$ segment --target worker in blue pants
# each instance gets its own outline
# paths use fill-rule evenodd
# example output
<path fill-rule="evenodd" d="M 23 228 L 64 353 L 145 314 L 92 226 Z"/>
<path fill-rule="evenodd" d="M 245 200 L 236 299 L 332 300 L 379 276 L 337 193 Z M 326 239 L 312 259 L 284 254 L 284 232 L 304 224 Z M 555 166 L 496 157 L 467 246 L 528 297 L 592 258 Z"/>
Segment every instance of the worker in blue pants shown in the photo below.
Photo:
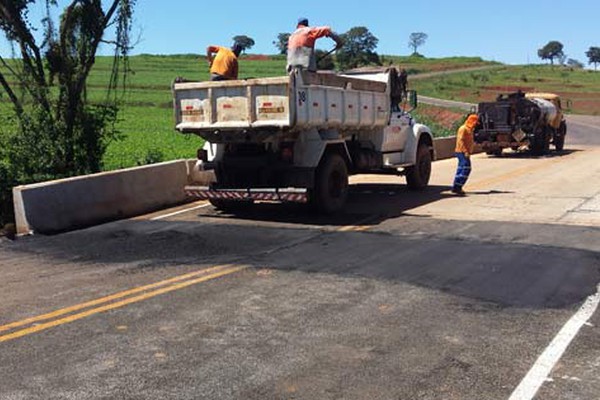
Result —
<path fill-rule="evenodd" d="M 474 149 L 474 138 L 473 133 L 478 121 L 478 114 L 470 114 L 467 118 L 464 124 L 460 126 L 457 132 L 455 154 L 458 160 L 458 165 L 453 185 L 452 192 L 463 197 L 465 194 L 463 187 L 466 183 L 471 172 L 471 162 L 470 157 Z"/>

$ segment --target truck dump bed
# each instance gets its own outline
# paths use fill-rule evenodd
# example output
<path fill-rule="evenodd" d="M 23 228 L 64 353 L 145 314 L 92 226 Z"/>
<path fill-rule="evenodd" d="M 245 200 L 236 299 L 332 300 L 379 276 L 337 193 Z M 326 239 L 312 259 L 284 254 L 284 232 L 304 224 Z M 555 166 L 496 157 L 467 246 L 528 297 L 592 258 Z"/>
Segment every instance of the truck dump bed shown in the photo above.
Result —
<path fill-rule="evenodd" d="M 231 81 L 174 83 L 173 88 L 176 129 L 185 133 L 200 133 L 218 130 L 255 130 L 273 128 L 286 130 L 316 128 L 320 129 L 327 128 L 353 129 L 385 126 L 389 120 L 390 108 L 390 99 L 385 75 L 379 74 L 378 80 L 337 75 L 330 73 L 315 73 L 304 71 L 294 71 L 288 76 L 268 78 Z"/>

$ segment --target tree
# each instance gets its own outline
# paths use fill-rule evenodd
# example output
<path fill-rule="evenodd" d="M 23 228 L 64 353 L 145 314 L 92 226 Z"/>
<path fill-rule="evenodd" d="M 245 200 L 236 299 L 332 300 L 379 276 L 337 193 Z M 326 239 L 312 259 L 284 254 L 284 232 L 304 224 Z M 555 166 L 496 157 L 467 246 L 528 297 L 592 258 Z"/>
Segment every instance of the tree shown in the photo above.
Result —
<path fill-rule="evenodd" d="M 233 41 L 241 46 L 244 53 L 255 45 L 255 41 L 251 38 L 247 36 L 243 35 L 238 35 L 233 37 Z"/>
<path fill-rule="evenodd" d="M 569 58 L 566 63 L 569 67 L 576 69 L 580 69 L 584 68 L 584 64 L 578 60 L 570 58 Z"/>
<path fill-rule="evenodd" d="M 379 40 L 365 27 L 353 27 L 347 32 L 341 35 L 343 42 L 343 47 L 337 51 L 337 59 L 341 69 L 350 69 L 371 64 L 382 65 L 378 55 L 375 51 Z"/>
<path fill-rule="evenodd" d="M 413 55 L 418 55 L 417 49 L 425 44 L 426 40 L 428 39 L 428 35 L 426 33 L 420 32 L 414 32 L 410 34 L 408 46 L 413 49 Z"/>
<path fill-rule="evenodd" d="M 565 65 L 568 58 L 568 55 L 563 53 L 563 54 L 560 55 L 557 60 L 559 65 Z"/>
<path fill-rule="evenodd" d="M 279 33 L 277 37 L 277 40 L 272 42 L 274 46 L 278 49 L 280 55 L 281 54 L 286 54 L 287 52 L 288 42 L 290 35 L 290 33 Z"/>
<path fill-rule="evenodd" d="M 594 64 L 594 68 L 596 71 L 597 67 L 597 64 L 600 63 L 600 47 L 590 47 L 588 51 L 585 53 L 588 58 L 588 63 L 590 64 Z"/>
<path fill-rule="evenodd" d="M 335 68 L 335 64 L 332 55 L 323 50 L 318 49 L 316 50 L 315 51 L 315 57 L 317 61 L 317 69 L 320 70 L 334 70 Z"/>
<path fill-rule="evenodd" d="M 13 60 L 8 60 L 0 55 L 0 85 L 11 102 L 17 127 L 0 145 L 6 149 L 3 156 L 5 164 L 3 175 L 7 175 L 15 184 L 100 171 L 102 164 L 102 158 L 108 142 L 118 136 L 115 128 L 119 99 L 115 89 L 124 84 L 128 69 L 127 58 L 130 47 L 129 37 L 135 0 L 112 0 L 103 5 L 101 0 L 72 0 L 62 13 L 58 22 L 58 30 L 52 16 L 52 8 L 58 5 L 58 0 L 0 0 L 0 28 L 13 47 Z M 87 79 L 95 60 L 96 51 L 101 43 L 110 44 L 114 49 L 112 72 L 107 85 L 107 95 L 103 101 L 92 103 L 87 100 Z M 39 7 L 38 3 L 45 4 L 46 16 L 39 24 L 31 23 L 30 8 Z M 109 30 L 116 37 L 108 42 L 103 39 Z M 38 31 L 42 34 L 43 40 L 36 39 Z"/>
<path fill-rule="evenodd" d="M 538 50 L 538 56 L 543 60 L 550 60 L 551 64 L 554 65 L 554 59 L 561 59 L 564 55 L 563 48 L 563 44 L 557 41 L 550 41 L 542 48 Z"/>

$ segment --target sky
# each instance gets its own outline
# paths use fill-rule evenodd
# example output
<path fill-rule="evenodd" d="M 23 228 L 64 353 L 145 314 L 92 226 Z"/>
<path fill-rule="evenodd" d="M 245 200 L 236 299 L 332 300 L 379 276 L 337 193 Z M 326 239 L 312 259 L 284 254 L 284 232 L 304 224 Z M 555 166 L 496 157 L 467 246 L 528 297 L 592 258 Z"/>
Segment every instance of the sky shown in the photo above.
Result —
<path fill-rule="evenodd" d="M 496 0 L 492 1 L 478 0 L 433 1 L 429 0 L 402 1 L 374 0 L 351 0 L 343 1 L 305 0 L 301 1 L 245 0 L 214 1 L 200 0 L 137 0 L 134 19 L 133 36 L 137 42 L 132 54 L 173 54 L 190 53 L 203 54 L 208 45 L 230 45 L 232 36 L 246 35 L 254 39 L 257 44 L 247 52 L 261 54 L 275 54 L 277 51 L 273 43 L 279 33 L 294 31 L 298 17 L 307 17 L 312 26 L 328 25 L 337 33 L 343 33 L 356 26 L 366 26 L 379 40 L 376 52 L 382 55 L 409 55 L 408 38 L 411 32 L 425 32 L 428 36 L 427 42 L 417 51 L 427 57 L 478 56 L 488 60 L 511 64 L 541 63 L 536 51 L 552 40 L 561 41 L 566 56 L 587 64 L 585 53 L 591 45 L 600 47 L 600 0 Z M 334 44 L 327 38 L 318 40 L 317 47 L 329 50 Z M 0 55 L 10 56 L 7 43 L 0 43 Z M 34 9 L 30 19 L 35 20 L 36 14 Z M 109 55 L 108 47 L 100 51 Z M 67 1 L 59 0 L 63 6 Z"/>

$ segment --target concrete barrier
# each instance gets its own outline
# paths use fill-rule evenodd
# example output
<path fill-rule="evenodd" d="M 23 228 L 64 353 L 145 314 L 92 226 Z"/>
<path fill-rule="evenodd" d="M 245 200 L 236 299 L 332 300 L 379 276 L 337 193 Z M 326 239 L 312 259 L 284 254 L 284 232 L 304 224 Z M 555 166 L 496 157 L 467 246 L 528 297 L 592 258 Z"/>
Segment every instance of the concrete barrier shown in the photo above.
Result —
<path fill-rule="evenodd" d="M 442 138 L 438 138 L 434 139 L 434 148 L 437 160 L 441 160 L 450 158 L 454 157 L 454 152 L 456 143 L 456 139 L 455 135 L 450 137 Z"/>
<path fill-rule="evenodd" d="M 193 181 L 204 179 L 194 168 L 195 160 L 179 160 L 163 163 L 64 179 L 17 187 L 13 189 L 17 234 L 39 233 L 48 234 L 66 231 L 151 212 L 188 201 L 183 190 L 184 186 Z M 454 157 L 455 137 L 434 139 L 434 147 L 438 160 Z"/>
<path fill-rule="evenodd" d="M 17 234 L 40 233 L 47 234 L 70 230 L 146 213 L 170 206 L 183 203 L 187 201 L 183 188 L 188 182 L 188 177 L 194 164 L 193 160 L 180 160 L 157 164 L 64 179 L 17 187 L 13 189 Z"/>

